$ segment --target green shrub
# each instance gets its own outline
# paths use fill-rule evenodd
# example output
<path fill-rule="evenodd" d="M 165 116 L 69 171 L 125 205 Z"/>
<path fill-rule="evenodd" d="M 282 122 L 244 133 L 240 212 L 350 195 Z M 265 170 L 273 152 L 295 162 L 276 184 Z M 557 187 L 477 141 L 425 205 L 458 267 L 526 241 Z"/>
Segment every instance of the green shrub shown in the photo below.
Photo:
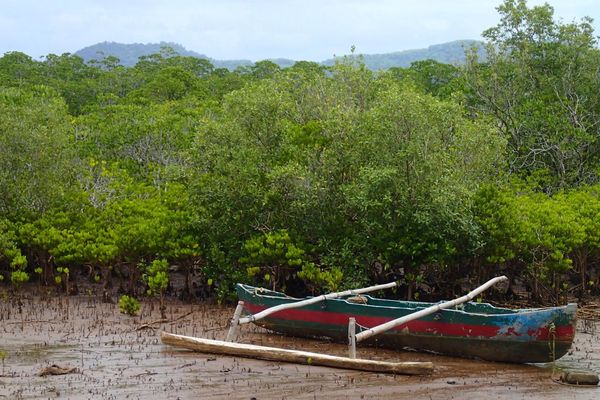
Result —
<path fill-rule="evenodd" d="M 11 281 L 17 288 L 21 286 L 21 284 L 28 282 L 29 278 L 29 276 L 25 271 L 18 269 L 20 270 L 13 271 L 11 274 Z"/>
<path fill-rule="evenodd" d="M 136 316 L 140 309 L 140 302 L 133 297 L 126 295 L 122 295 L 119 299 L 119 308 L 120 312 L 132 316 Z"/>
<path fill-rule="evenodd" d="M 302 267 L 305 262 L 305 251 L 296 244 L 292 239 L 287 230 L 280 230 L 273 232 L 268 232 L 247 240 L 244 244 L 245 257 L 240 258 L 240 262 L 246 265 L 247 275 L 251 278 L 261 275 L 265 282 L 269 282 L 274 290 L 284 285 L 293 273 Z"/>
<path fill-rule="evenodd" d="M 340 268 L 334 267 L 328 270 L 323 270 L 313 263 L 308 262 L 303 265 L 301 271 L 298 272 L 297 276 L 305 282 L 309 288 L 310 288 L 315 292 L 333 292 L 338 290 L 341 284 L 343 277 L 343 273 Z"/>

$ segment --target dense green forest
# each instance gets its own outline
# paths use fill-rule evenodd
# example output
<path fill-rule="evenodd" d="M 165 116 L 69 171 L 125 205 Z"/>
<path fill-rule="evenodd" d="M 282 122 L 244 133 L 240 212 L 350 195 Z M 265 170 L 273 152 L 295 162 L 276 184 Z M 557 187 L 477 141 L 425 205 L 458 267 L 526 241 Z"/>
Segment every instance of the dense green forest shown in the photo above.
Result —
<path fill-rule="evenodd" d="M 162 298 L 170 276 L 185 276 L 182 296 L 228 298 L 235 282 L 248 282 L 298 293 L 320 292 L 394 280 L 402 282 L 400 295 L 411 298 L 445 298 L 493 275 L 508 274 L 514 287 L 525 286 L 532 302 L 562 302 L 567 295 L 587 296 L 600 294 L 600 54 L 589 19 L 564 24 L 548 5 L 528 7 L 524 0 L 506 0 L 499 8 L 499 24 L 485 31 L 487 59 L 470 52 L 463 67 L 422 60 L 407 67 L 371 72 L 357 56 L 340 59 L 331 67 L 301 60 L 285 70 L 269 60 L 232 70 L 214 67 L 208 60 L 182 55 L 167 47 L 126 68 L 114 56 L 86 64 L 79 56 L 49 54 L 39 62 L 20 52 L 5 53 L 0 59 L 0 281 L 0 286 L 17 290 L 26 282 L 70 292 L 84 283 L 90 288 L 117 288 L 131 295 L 142 295 L 149 288 Z"/>

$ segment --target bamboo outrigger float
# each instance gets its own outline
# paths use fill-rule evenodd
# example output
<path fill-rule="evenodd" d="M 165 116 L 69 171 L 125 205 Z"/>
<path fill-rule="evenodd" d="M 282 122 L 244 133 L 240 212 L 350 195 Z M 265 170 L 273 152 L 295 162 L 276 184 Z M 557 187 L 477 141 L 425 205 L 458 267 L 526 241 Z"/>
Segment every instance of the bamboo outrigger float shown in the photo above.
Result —
<path fill-rule="evenodd" d="M 393 362 L 356 359 L 356 343 L 363 341 L 373 342 L 374 335 L 383 338 L 384 345 L 391 338 L 395 348 L 402 348 L 402 337 L 412 344 L 410 330 L 412 320 L 418 322 L 435 313 L 434 321 L 443 312 L 456 312 L 468 315 L 466 311 L 449 309 L 471 300 L 493 285 L 507 279 L 503 276 L 492 279 L 463 297 L 450 301 L 435 304 L 381 300 L 360 296 L 373 304 L 356 304 L 351 302 L 355 296 L 396 286 L 396 282 L 303 299 L 292 298 L 280 293 L 243 285 L 237 286 L 239 298 L 246 300 L 239 302 L 231 322 L 226 341 L 213 340 L 189 337 L 162 332 L 161 337 L 163 343 L 202 352 L 277 361 L 399 374 L 424 374 L 432 372 L 434 366 L 429 362 Z M 252 322 L 269 329 L 298 336 L 324 336 L 340 340 L 348 340 L 350 357 L 340 357 L 316 353 L 236 343 L 240 325 Z M 558 358 L 569 348 L 573 338 L 574 316 L 576 305 L 546 309 L 537 309 L 516 311 L 496 308 L 486 304 L 471 304 L 471 308 L 475 307 L 486 316 L 520 315 L 513 322 L 520 323 L 533 316 L 539 325 L 540 321 L 552 327 L 552 358 Z M 516 349 L 521 350 L 529 346 L 526 340 L 491 340 L 492 345 L 482 345 L 476 341 L 475 353 L 465 352 L 467 357 L 479 357 L 477 351 L 485 355 L 500 346 L 517 344 Z M 536 352 L 511 359 L 506 356 L 480 357 L 498 361 L 529 362 L 545 362 L 550 351 L 546 350 L 546 357 Z M 428 337 L 435 342 L 430 346 L 436 352 L 436 339 L 442 344 L 447 337 L 434 333 Z M 365 326 L 370 320 L 370 327 L 356 334 L 356 326 Z M 512 326 L 507 335 L 520 335 Z M 387 318 L 376 318 L 383 311 L 388 311 Z M 250 315 L 241 317 L 245 308 Z M 389 318 L 390 310 L 397 318 Z M 463 332 L 463 340 L 471 335 Z M 491 341 L 483 337 L 483 343 Z M 511 349 L 509 357 L 515 357 Z"/>
<path fill-rule="evenodd" d="M 324 366 L 337 368 L 396 374 L 419 375 L 431 373 L 433 369 L 433 364 L 429 362 L 393 362 L 370 360 L 342 357 L 310 352 L 230 342 L 183 336 L 161 332 L 161 339 L 163 343 L 204 353 L 221 354 L 237 357 L 243 357 L 273 361 L 294 363 L 307 365 Z"/>

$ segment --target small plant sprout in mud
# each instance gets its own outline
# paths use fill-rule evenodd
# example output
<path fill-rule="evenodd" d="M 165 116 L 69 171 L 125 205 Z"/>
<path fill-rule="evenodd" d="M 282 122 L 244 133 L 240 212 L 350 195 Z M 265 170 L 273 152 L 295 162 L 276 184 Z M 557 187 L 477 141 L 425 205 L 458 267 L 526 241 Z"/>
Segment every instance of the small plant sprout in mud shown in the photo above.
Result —
<path fill-rule="evenodd" d="M 148 285 L 149 288 L 147 292 L 150 296 L 154 295 L 159 297 L 160 305 L 161 318 L 166 319 L 164 301 L 164 294 L 169 282 L 168 269 L 168 264 L 167 260 L 162 259 L 158 260 L 154 260 L 149 266 L 144 277 L 144 279 Z"/>
<path fill-rule="evenodd" d="M 20 289 L 23 284 L 29 281 L 29 274 L 26 272 L 24 270 L 26 264 L 18 266 L 14 266 L 15 270 L 11 272 L 10 279 L 14 287 L 15 291 L 15 295 L 17 300 L 18 310 L 21 315 L 22 313 L 22 302 L 20 296 Z"/>
<path fill-rule="evenodd" d="M 140 302 L 133 297 L 126 295 L 124 295 L 119 298 L 118 304 L 120 312 L 132 316 L 136 316 L 140 309 Z"/>
<path fill-rule="evenodd" d="M 43 271 L 42 267 L 38 266 L 34 269 L 34 273 L 37 275 L 38 279 L 37 278 L 38 284 L 38 289 L 41 293 L 42 282 L 43 278 Z"/>
<path fill-rule="evenodd" d="M 5 365 L 6 352 L 2 350 L 0 350 L 0 359 L 2 363 L 2 375 L 4 375 Z"/>
<path fill-rule="evenodd" d="M 64 284 L 65 293 L 69 294 L 69 276 L 70 272 L 68 268 L 66 267 L 58 267 L 57 270 L 58 274 L 54 278 L 56 284 L 60 286 Z"/>
<path fill-rule="evenodd" d="M 18 291 L 23 283 L 29 282 L 29 274 L 25 270 L 27 264 L 27 260 L 24 256 L 20 255 L 15 257 L 14 257 L 10 264 L 10 265 L 13 270 L 10 275 L 10 279 L 18 293 Z"/>

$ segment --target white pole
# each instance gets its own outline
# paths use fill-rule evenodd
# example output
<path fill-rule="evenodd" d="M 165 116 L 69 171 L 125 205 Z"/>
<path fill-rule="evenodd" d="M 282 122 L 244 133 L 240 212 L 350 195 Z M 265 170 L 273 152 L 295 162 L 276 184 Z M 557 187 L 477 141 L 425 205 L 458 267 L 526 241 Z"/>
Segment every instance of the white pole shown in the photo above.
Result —
<path fill-rule="evenodd" d="M 236 340 L 237 338 L 239 327 L 239 320 L 241 313 L 243 309 L 244 302 L 239 300 L 237 306 L 234 312 L 233 318 L 231 319 L 230 324 L 229 330 L 225 341 L 231 342 Z"/>
<path fill-rule="evenodd" d="M 239 319 L 239 323 L 240 325 L 256 321 L 261 319 L 276 312 L 288 309 L 297 308 L 331 299 L 337 298 L 349 295 L 360 294 L 390 288 L 397 286 L 397 282 L 392 282 L 386 284 L 378 285 L 370 287 L 353 290 L 349 290 L 341 292 L 327 294 L 296 302 L 277 305 L 262 311 L 254 315 L 252 315 Z"/>
<path fill-rule="evenodd" d="M 233 343 L 215 340 L 183 336 L 161 332 L 161 341 L 166 344 L 212 354 L 222 354 L 238 358 L 243 357 L 283 362 L 289 362 L 307 365 L 316 365 L 376 372 L 383 372 L 397 374 L 431 374 L 434 365 L 430 362 L 392 362 L 358 359 L 353 359 L 317 353 L 239 343 Z"/>
<path fill-rule="evenodd" d="M 349 317 L 348 334 L 349 356 L 349 358 L 354 359 L 356 358 L 356 321 L 354 317 Z"/>
<path fill-rule="evenodd" d="M 360 342 L 369 338 L 387 331 L 397 326 L 408 322 L 428 315 L 440 310 L 452 307 L 454 306 L 471 300 L 490 287 L 497 283 L 509 279 L 505 276 L 500 276 L 490 280 L 483 285 L 472 291 L 463 297 L 453 300 L 434 305 L 416 312 L 374 327 L 368 329 L 357 334 L 356 335 L 356 342 Z"/>

